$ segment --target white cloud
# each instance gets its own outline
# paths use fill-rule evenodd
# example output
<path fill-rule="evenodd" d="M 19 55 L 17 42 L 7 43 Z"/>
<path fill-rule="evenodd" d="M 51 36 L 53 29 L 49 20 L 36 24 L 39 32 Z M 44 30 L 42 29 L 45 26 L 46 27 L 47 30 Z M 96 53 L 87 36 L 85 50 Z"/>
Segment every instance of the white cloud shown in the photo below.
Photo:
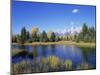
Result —
<path fill-rule="evenodd" d="M 76 13 L 79 12 L 79 9 L 74 9 L 73 8 L 72 13 Z"/>

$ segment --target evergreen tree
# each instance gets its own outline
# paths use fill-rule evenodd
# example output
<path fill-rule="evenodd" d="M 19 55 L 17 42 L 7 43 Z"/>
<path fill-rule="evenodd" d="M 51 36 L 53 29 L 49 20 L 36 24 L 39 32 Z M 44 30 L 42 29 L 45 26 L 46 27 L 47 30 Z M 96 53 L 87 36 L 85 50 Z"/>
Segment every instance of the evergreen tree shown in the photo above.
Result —
<path fill-rule="evenodd" d="M 21 31 L 21 43 L 24 44 L 26 40 L 26 30 L 24 26 Z"/>
<path fill-rule="evenodd" d="M 82 30 L 79 34 L 78 37 L 78 41 L 90 42 L 95 41 L 95 32 L 96 34 L 95 29 L 94 27 L 88 27 L 85 23 L 82 28 Z"/>
<path fill-rule="evenodd" d="M 53 31 L 51 34 L 50 41 L 53 42 L 55 41 L 56 37 L 55 33 Z"/>
<path fill-rule="evenodd" d="M 30 34 L 28 30 L 26 33 L 26 39 L 29 40 L 30 38 Z"/>
<path fill-rule="evenodd" d="M 41 35 L 40 40 L 42 42 L 47 42 L 48 40 L 48 39 L 47 35 L 45 31 L 43 31 Z"/>
<path fill-rule="evenodd" d="M 88 31 L 88 26 L 85 24 L 83 24 L 82 30 L 81 34 L 82 32 L 83 36 L 87 34 L 88 34 L 89 30 Z"/>

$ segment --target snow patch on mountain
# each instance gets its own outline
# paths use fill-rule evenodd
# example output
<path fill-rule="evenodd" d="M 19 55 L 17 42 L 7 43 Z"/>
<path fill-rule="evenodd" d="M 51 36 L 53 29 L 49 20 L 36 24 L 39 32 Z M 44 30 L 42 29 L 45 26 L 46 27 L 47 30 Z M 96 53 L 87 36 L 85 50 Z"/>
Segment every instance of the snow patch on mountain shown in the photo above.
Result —
<path fill-rule="evenodd" d="M 73 27 L 62 29 L 64 30 L 60 30 L 58 29 L 55 31 L 56 35 L 68 35 L 75 34 L 79 34 L 81 32 L 82 28 L 83 27 L 75 27 L 71 26 Z"/>

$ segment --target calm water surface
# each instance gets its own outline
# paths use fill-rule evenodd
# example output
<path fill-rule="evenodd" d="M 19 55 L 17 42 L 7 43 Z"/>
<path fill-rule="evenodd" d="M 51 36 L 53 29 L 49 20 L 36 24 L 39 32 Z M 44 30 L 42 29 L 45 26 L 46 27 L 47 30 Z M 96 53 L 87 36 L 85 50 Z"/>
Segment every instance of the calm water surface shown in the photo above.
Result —
<path fill-rule="evenodd" d="M 84 48 L 73 46 L 58 45 L 44 45 L 30 46 L 32 45 L 28 46 L 24 46 L 16 45 L 12 45 L 12 50 L 17 49 L 22 49 L 28 51 L 29 53 L 33 53 L 34 56 L 32 57 L 33 56 L 28 56 L 27 54 L 27 59 L 23 56 L 12 56 L 12 63 L 17 63 L 23 60 L 27 60 L 31 61 L 35 59 L 33 58 L 37 58 L 41 59 L 45 57 L 52 56 L 56 56 L 60 59 L 62 60 L 60 61 L 65 60 L 69 59 L 72 60 L 74 69 L 77 65 L 78 64 L 85 62 L 86 62 L 92 65 L 93 68 L 96 68 L 96 52 L 95 48 Z M 35 52 L 35 56 L 34 54 Z"/>

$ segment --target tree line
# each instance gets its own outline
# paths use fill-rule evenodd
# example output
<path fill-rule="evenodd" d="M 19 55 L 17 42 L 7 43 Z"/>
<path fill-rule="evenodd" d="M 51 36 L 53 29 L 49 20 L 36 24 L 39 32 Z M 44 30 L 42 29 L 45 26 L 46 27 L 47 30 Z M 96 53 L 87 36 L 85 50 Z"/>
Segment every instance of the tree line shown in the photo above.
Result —
<path fill-rule="evenodd" d="M 58 40 L 56 39 L 57 37 L 54 32 L 49 32 L 47 36 L 47 33 L 44 31 L 41 33 L 40 34 L 38 28 L 32 28 L 32 31 L 30 35 L 29 30 L 28 32 L 24 26 L 21 30 L 21 33 L 17 35 L 12 35 L 12 42 L 20 43 L 24 44 L 26 42 L 49 42 L 47 41 L 51 42 L 54 42 Z"/>
<path fill-rule="evenodd" d="M 62 41 L 62 40 L 66 41 L 70 41 L 81 42 L 79 41 L 88 42 L 95 42 L 96 36 L 96 31 L 94 27 L 89 27 L 85 24 L 84 23 L 81 31 L 79 34 L 69 35 L 64 35 L 60 36 L 59 34 L 59 36 L 55 34 L 56 33 L 51 31 L 47 33 L 44 31 L 41 32 L 43 33 L 40 33 L 38 28 L 32 28 L 31 34 L 28 30 L 27 31 L 25 27 L 22 28 L 20 34 L 16 35 L 12 35 L 12 42 L 15 43 L 19 43 L 24 44 L 26 42 L 49 42 Z"/>

